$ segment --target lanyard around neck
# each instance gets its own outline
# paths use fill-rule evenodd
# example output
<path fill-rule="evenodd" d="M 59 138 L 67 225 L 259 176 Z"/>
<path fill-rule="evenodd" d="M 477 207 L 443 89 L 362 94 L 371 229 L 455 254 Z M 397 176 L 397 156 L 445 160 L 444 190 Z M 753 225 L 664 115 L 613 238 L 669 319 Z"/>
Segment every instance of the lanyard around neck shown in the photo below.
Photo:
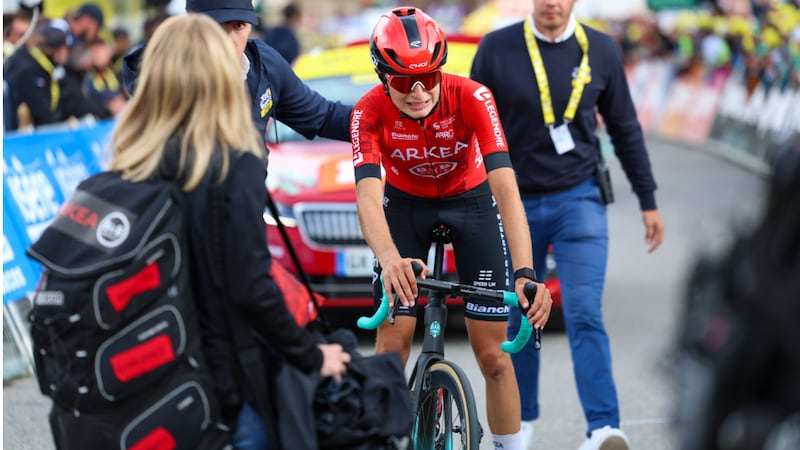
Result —
<path fill-rule="evenodd" d="M 91 81 L 94 87 L 98 92 L 109 91 L 115 92 L 119 90 L 119 82 L 114 71 L 110 68 L 98 70 L 94 68 L 91 72 Z"/>
<path fill-rule="evenodd" d="M 555 115 L 545 67 L 531 24 L 532 19 L 524 21 L 524 32 L 527 45 L 540 93 L 540 99 L 545 125 L 552 128 L 555 124 Z M 575 31 L 575 36 L 583 53 L 577 74 L 572 83 L 572 91 L 564 115 L 565 122 L 573 121 L 585 86 L 589 81 L 590 67 L 588 57 L 588 39 L 580 23 L 576 22 Z"/>
<path fill-rule="evenodd" d="M 51 61 L 44 55 L 38 47 L 30 47 L 29 52 L 36 62 L 50 75 L 51 103 L 50 108 L 51 112 L 56 110 L 59 101 L 60 91 L 58 82 L 53 76 L 55 68 Z"/>

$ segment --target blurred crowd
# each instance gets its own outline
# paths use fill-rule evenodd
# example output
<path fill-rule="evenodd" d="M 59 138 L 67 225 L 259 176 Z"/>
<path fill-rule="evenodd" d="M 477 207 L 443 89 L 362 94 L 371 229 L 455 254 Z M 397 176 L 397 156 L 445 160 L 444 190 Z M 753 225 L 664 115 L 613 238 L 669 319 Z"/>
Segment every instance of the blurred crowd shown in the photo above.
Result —
<path fill-rule="evenodd" d="M 22 130 L 86 118 L 102 119 L 111 118 L 121 111 L 127 100 L 116 65 L 131 45 L 126 30 L 105 31 L 106 19 L 101 8 L 93 3 L 86 3 L 59 18 L 42 17 L 36 9 L 21 8 L 14 14 L 4 16 L 3 26 L 4 116 L 4 130 Z"/>
<path fill-rule="evenodd" d="M 701 76 L 711 85 L 717 86 L 734 73 L 745 83 L 750 93 L 759 85 L 767 91 L 773 88 L 783 90 L 800 88 L 800 0 L 779 1 L 771 0 L 752 1 L 751 14 L 747 15 L 729 13 L 718 7 L 696 10 L 683 10 L 662 18 L 660 22 L 650 17 L 633 17 L 612 27 L 612 33 L 617 37 L 627 62 L 634 63 L 644 58 L 667 58 L 673 61 L 678 75 L 693 74 Z"/>
<path fill-rule="evenodd" d="M 15 14 L 4 14 L 3 27 L 4 93 L 4 130 L 23 130 L 85 118 L 104 119 L 114 117 L 126 104 L 128 97 L 121 79 L 121 58 L 132 48 L 144 44 L 157 26 L 172 13 L 165 2 L 157 2 L 160 6 L 146 9 L 141 29 L 109 28 L 110 19 L 96 3 L 86 3 L 59 17 L 41 17 L 36 11 L 22 7 Z M 749 7 L 736 9 L 719 6 L 734 2 L 702 1 L 696 9 L 634 15 L 623 20 L 598 19 L 578 16 L 579 20 L 612 35 L 618 42 L 626 63 L 633 65 L 644 59 L 658 58 L 673 63 L 677 74 L 692 74 L 703 77 L 710 84 L 722 83 L 732 74 L 738 74 L 751 93 L 756 87 L 785 90 L 800 88 L 800 0 L 749 0 Z M 351 41 L 367 39 L 374 24 L 382 12 L 401 3 L 422 8 L 438 20 L 448 33 L 477 36 L 530 14 L 527 3 L 480 0 L 459 1 L 447 0 L 362 0 L 335 4 L 329 13 L 303 9 L 307 3 L 298 0 L 286 3 L 277 11 L 269 11 L 271 20 L 253 28 L 253 38 L 262 39 L 277 49 L 290 63 L 303 52 L 343 45 Z M 260 9 L 262 17 L 267 16 L 263 0 Z"/>

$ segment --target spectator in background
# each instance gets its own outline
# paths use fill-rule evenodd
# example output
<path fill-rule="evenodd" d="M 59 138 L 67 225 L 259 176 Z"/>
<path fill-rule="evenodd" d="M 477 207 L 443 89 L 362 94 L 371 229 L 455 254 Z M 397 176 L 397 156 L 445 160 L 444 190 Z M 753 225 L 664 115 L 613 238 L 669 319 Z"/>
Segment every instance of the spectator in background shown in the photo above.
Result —
<path fill-rule="evenodd" d="M 296 33 L 302 17 L 302 13 L 300 8 L 297 4 L 292 2 L 285 6 L 282 11 L 283 20 L 281 24 L 267 29 L 264 35 L 264 41 L 280 53 L 289 64 L 292 64 L 300 52 L 300 44 Z"/>
<path fill-rule="evenodd" d="M 151 38 L 153 34 L 159 25 L 172 15 L 160 9 L 157 9 L 154 13 L 150 13 L 143 23 L 142 32 L 142 39 L 130 48 L 125 53 L 121 55 L 117 63 L 121 68 L 116 71 L 118 78 L 122 83 L 122 89 L 127 99 L 132 95 L 131 87 L 126 80 L 126 70 L 132 69 L 126 66 L 126 57 L 130 54 L 134 54 L 139 55 L 132 57 L 136 62 L 136 70 L 138 70 L 138 59 L 141 57 L 144 47 Z"/>
<path fill-rule="evenodd" d="M 132 49 L 132 43 L 129 32 L 125 29 L 117 26 L 112 32 L 113 41 L 112 50 L 113 48 L 111 63 L 112 68 L 119 79 L 121 80 L 122 58 Z"/>
<path fill-rule="evenodd" d="M 82 43 L 89 44 L 98 39 L 100 31 L 104 24 L 104 15 L 102 10 L 97 4 L 91 3 L 85 3 L 72 13 L 67 15 L 67 21 L 70 32 L 74 39 L 73 47 Z"/>
<path fill-rule="evenodd" d="M 145 45 L 150 39 L 158 26 L 165 20 L 170 17 L 170 14 L 165 12 L 159 12 L 145 20 L 143 27 L 143 37 L 140 46 Z"/>
<path fill-rule="evenodd" d="M 91 66 L 84 78 L 83 85 L 83 92 L 88 96 L 100 104 L 108 111 L 111 116 L 116 116 L 126 104 L 126 97 L 122 88 L 120 80 L 117 76 L 112 67 L 112 61 L 113 51 L 110 45 L 100 38 L 90 45 Z"/>
<path fill-rule="evenodd" d="M 713 87 L 720 86 L 729 76 L 732 65 L 731 61 L 732 59 L 731 50 L 727 40 L 725 39 L 727 26 L 722 16 L 711 16 L 701 21 L 699 31 L 699 50 L 705 66 L 705 75 L 706 83 Z"/>
<path fill-rule="evenodd" d="M 3 14 L 3 57 L 4 59 L 11 55 L 20 43 L 19 41 L 31 25 L 31 19 L 27 14 L 19 13 L 12 14 Z"/>
<path fill-rule="evenodd" d="M 65 73 L 63 68 L 68 56 L 67 35 L 63 30 L 46 23 L 39 27 L 31 37 L 27 45 L 19 48 L 4 62 L 4 77 L 16 103 L 11 109 L 18 117 L 17 128 L 36 127 L 65 120 L 67 116 L 64 111 L 62 90 L 59 82 Z"/>
<path fill-rule="evenodd" d="M 63 102 L 64 114 L 78 118 L 86 116 L 92 116 L 98 119 L 106 119 L 111 117 L 115 114 L 100 102 L 85 92 L 84 83 L 88 72 L 93 66 L 91 47 L 99 39 L 99 35 L 104 23 L 104 15 L 99 6 L 93 3 L 86 3 L 66 15 L 66 19 L 72 39 L 69 51 L 69 56 L 65 67 L 66 71 L 62 84 L 64 98 Z"/>

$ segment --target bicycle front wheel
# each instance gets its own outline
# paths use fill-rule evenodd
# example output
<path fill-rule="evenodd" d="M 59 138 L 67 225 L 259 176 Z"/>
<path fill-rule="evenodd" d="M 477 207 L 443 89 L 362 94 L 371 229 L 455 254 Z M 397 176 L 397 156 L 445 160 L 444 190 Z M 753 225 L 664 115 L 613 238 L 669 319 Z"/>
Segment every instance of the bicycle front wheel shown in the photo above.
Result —
<path fill-rule="evenodd" d="M 478 450 L 482 433 L 473 392 L 465 373 L 456 365 L 447 361 L 438 361 L 427 368 L 422 379 L 423 384 L 420 399 L 417 407 L 414 430 L 414 448 L 418 450 L 451 450 L 455 449 Z"/>

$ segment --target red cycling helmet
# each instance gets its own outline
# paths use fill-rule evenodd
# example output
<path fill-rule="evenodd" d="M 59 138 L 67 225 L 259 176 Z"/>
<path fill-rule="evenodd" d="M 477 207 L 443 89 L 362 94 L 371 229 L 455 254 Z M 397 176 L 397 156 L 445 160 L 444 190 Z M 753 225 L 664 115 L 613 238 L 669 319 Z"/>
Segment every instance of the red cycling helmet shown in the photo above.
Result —
<path fill-rule="evenodd" d="M 447 44 L 443 30 L 434 20 L 420 9 L 412 7 L 398 7 L 381 16 L 374 29 L 370 41 L 370 53 L 374 66 L 379 73 L 398 75 L 413 75 L 431 72 L 445 64 L 447 57 Z"/>

